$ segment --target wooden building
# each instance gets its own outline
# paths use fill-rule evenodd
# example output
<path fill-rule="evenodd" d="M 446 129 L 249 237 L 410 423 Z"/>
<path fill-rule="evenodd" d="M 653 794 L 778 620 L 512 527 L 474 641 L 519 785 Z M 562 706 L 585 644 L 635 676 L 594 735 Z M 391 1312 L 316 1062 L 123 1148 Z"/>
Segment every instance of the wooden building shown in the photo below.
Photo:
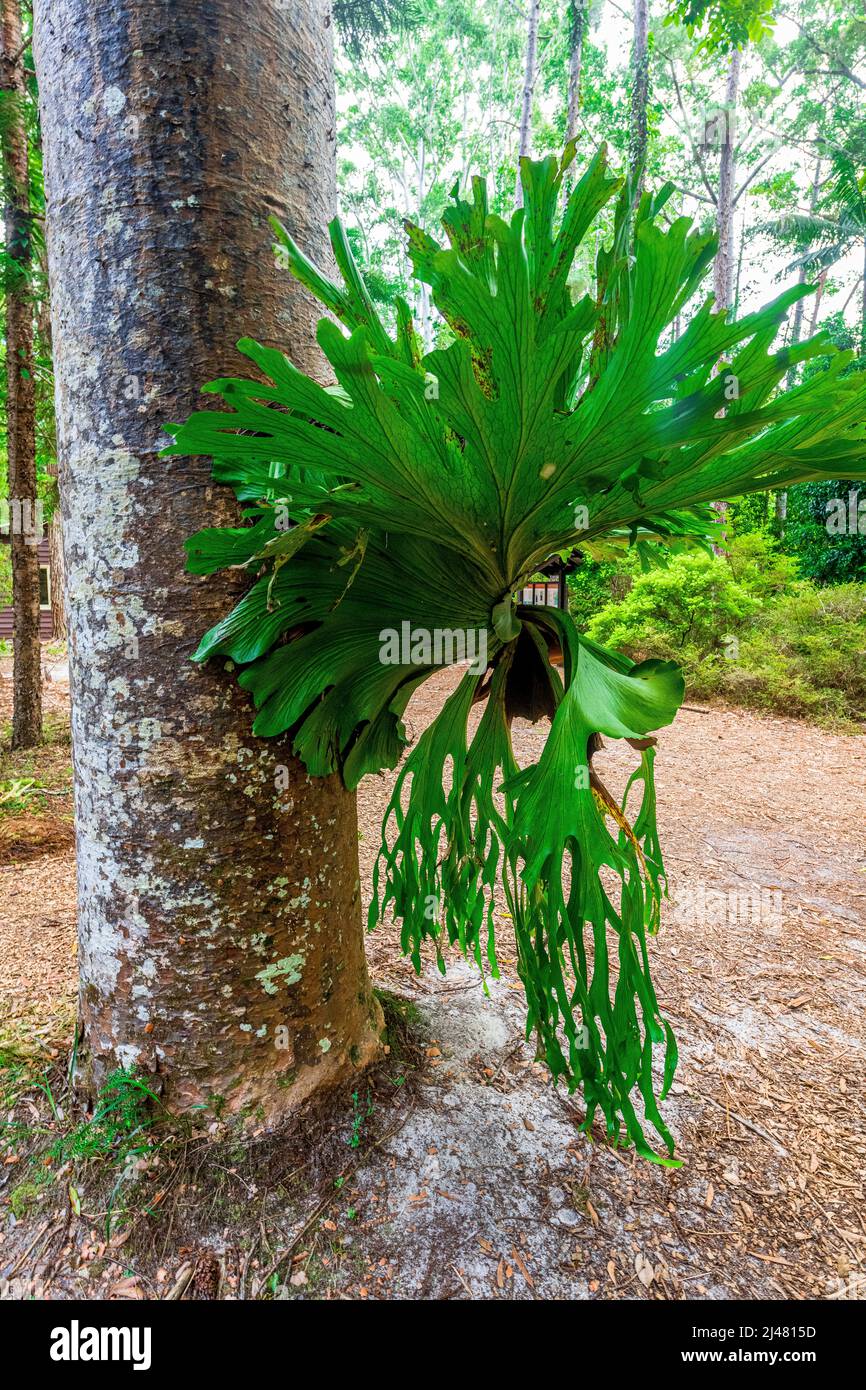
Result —
<path fill-rule="evenodd" d="M 44 641 L 50 640 L 54 635 L 53 620 L 51 606 L 51 577 L 48 538 L 44 537 L 38 544 L 38 550 L 40 570 L 40 638 Z M 14 612 L 12 606 L 0 608 L 0 640 L 11 641 L 14 628 Z M 9 545 L 9 536 L 0 534 L 0 545 Z"/>

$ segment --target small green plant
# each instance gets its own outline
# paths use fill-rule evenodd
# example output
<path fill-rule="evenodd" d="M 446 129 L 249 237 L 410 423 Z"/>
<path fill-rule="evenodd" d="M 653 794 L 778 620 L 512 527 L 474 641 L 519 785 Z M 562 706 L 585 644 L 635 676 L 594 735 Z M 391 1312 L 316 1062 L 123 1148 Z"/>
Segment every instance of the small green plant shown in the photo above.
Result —
<path fill-rule="evenodd" d="M 726 557 L 698 554 L 677 556 L 666 568 L 631 576 L 631 587 L 622 598 L 610 600 L 591 621 L 588 634 L 597 641 L 621 650 L 632 658 L 675 658 L 683 670 L 690 699 L 720 698 L 739 705 L 813 719 L 837 729 L 861 728 L 866 700 L 866 587 L 853 583 L 821 587 L 797 577 L 797 560 L 784 554 L 764 535 L 751 533 L 734 540 Z"/>
<path fill-rule="evenodd" d="M 150 1154 L 152 1146 L 145 1136 L 156 1120 L 151 1105 L 160 1106 L 159 1098 L 135 1075 L 125 1069 L 118 1069 L 109 1075 L 104 1086 L 99 1091 L 93 1116 L 75 1127 L 69 1134 L 61 1135 L 48 1150 L 49 1157 L 56 1162 L 100 1160 L 113 1164 L 119 1171 L 108 1198 L 105 1220 L 106 1240 L 110 1237 L 121 1189 L 135 1176 L 138 1161 Z M 75 1191 L 74 1209 L 81 1210 L 77 1190 L 70 1187 L 70 1201 Z M 48 1096 L 54 1108 L 50 1090 L 44 1088 Z"/>
<path fill-rule="evenodd" d="M 352 1093 L 353 1114 L 352 1131 L 349 1143 L 350 1148 L 359 1148 L 366 1120 L 370 1117 L 373 1112 L 372 1096 L 368 1087 L 365 1108 L 360 1101 L 358 1090 Z"/>
<path fill-rule="evenodd" d="M 0 807 L 4 813 L 19 813 L 25 809 L 27 796 L 32 793 L 37 786 L 35 777 L 18 777 L 0 781 Z"/>
<path fill-rule="evenodd" d="M 92 1117 L 78 1125 L 71 1133 L 58 1138 L 50 1151 L 51 1157 L 60 1163 L 70 1159 L 86 1159 L 112 1156 L 126 1158 L 132 1149 L 131 1141 L 150 1127 L 156 1118 L 148 1111 L 148 1101 L 159 1105 L 158 1097 L 141 1081 L 128 1071 L 120 1069 L 112 1073 L 99 1093 Z"/>
<path fill-rule="evenodd" d="M 21 1182 L 11 1193 L 9 1200 L 10 1209 L 16 1220 L 21 1220 L 44 1192 L 50 1179 L 46 1174 L 46 1177 L 39 1177 L 35 1180 Z"/>

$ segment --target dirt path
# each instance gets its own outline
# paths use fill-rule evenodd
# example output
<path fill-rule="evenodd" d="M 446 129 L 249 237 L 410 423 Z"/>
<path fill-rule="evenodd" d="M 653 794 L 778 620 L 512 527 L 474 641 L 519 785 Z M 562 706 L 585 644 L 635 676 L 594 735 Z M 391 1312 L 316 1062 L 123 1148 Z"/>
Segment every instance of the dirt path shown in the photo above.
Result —
<path fill-rule="evenodd" d="M 663 1170 L 591 1142 L 576 1128 L 580 1102 L 551 1087 L 522 1040 L 522 994 L 505 944 L 502 979 L 485 999 L 476 973 L 456 958 L 444 981 L 429 964 L 420 979 L 397 953 L 393 933 L 383 927 L 369 939 L 375 981 L 415 1000 L 427 1038 L 427 1064 L 416 1097 L 400 1109 L 374 1154 L 334 1194 L 307 1232 L 289 1296 L 512 1298 L 556 1297 L 863 1297 L 866 1251 L 862 1190 L 866 1153 L 863 1004 L 866 969 L 866 860 L 862 832 L 866 802 L 866 738 L 829 735 L 801 723 L 731 711 L 686 712 L 661 737 L 657 767 L 660 827 L 673 899 L 651 954 L 660 1006 L 676 1027 L 682 1061 L 665 1112 L 684 1162 L 680 1171 Z M 72 865 L 69 850 L 0 869 L 4 911 L 0 927 L 1 1018 L 27 1010 L 35 986 L 43 1015 L 64 1016 L 74 977 Z M 362 872 L 368 877 L 392 777 L 368 780 L 360 794 Z M 410 708 L 409 726 L 416 735 L 439 706 L 453 675 L 430 682 Z M 613 744 L 604 752 L 606 781 L 619 783 L 634 754 Z M 520 760 L 537 757 L 545 730 L 522 725 L 517 738 Z"/>

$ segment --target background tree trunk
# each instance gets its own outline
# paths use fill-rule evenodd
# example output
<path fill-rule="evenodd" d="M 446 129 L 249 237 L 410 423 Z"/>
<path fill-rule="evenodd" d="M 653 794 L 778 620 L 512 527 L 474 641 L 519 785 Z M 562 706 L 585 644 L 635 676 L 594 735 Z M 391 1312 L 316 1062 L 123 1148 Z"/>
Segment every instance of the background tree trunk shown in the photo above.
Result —
<path fill-rule="evenodd" d="M 67 636 L 67 628 L 65 608 L 65 568 L 62 529 L 62 514 L 59 504 L 52 514 L 48 524 L 49 562 L 49 594 L 52 622 L 52 633 L 55 641 L 63 641 Z M 49 472 L 56 471 L 56 464 L 53 470 L 49 466 Z"/>
<path fill-rule="evenodd" d="M 19 0 L 2 0 L 2 54 L 0 58 L 0 83 L 5 99 L 4 118 L 0 126 L 5 202 L 5 246 L 8 259 L 5 273 L 7 418 L 7 464 L 14 620 L 12 748 L 31 747 L 42 741 L 41 648 L 39 638 L 39 570 L 38 547 L 42 526 L 38 523 L 35 432 L 34 339 L 31 293 L 32 236 L 25 100 L 24 43 Z"/>
<path fill-rule="evenodd" d="M 805 301 L 802 297 L 795 304 L 789 346 L 794 347 L 800 342 L 803 324 Z M 820 156 L 816 161 L 811 188 L 809 204 L 810 215 L 814 215 L 817 208 L 821 185 L 822 160 Z M 786 378 L 786 387 L 791 390 L 796 384 L 798 377 L 798 368 L 794 365 L 788 372 Z M 798 271 L 797 283 L 802 286 L 807 282 L 808 274 L 807 267 L 803 264 Z"/>
<path fill-rule="evenodd" d="M 629 156 L 629 166 L 632 183 L 633 197 L 638 197 L 643 187 L 647 149 L 647 114 L 649 93 L 648 12 L 648 0 L 634 0 L 633 43 L 631 57 L 631 82 Z"/>
<path fill-rule="evenodd" d="M 827 280 L 828 271 L 826 268 L 821 270 L 817 278 L 815 295 L 812 306 L 812 313 L 810 319 L 807 336 L 811 338 L 817 331 L 820 307 Z"/>
<path fill-rule="evenodd" d="M 63 552 L 62 521 L 57 478 L 58 474 L 56 459 L 56 433 L 53 429 L 53 417 L 52 413 L 52 432 L 53 441 L 46 464 L 46 470 L 52 481 L 53 490 L 51 515 L 48 524 L 49 570 L 49 594 L 54 640 L 64 640 L 67 634 L 65 607 L 65 568 Z M 47 259 L 43 251 L 40 260 L 40 269 L 44 276 L 46 290 L 36 304 L 36 325 L 39 356 L 53 363 L 49 297 L 47 292 L 48 274 Z"/>
<path fill-rule="evenodd" d="M 524 77 L 518 143 L 518 160 L 531 154 L 531 123 L 533 95 L 537 72 L 537 49 L 540 0 L 528 0 L 527 17 L 527 35 L 525 55 Z M 516 185 L 516 207 L 523 207 L 523 195 L 519 166 Z"/>
<path fill-rule="evenodd" d="M 571 0 L 569 8 L 570 30 L 570 44 L 566 141 L 574 139 L 578 131 L 583 44 L 587 17 L 586 12 L 587 0 Z"/>
<path fill-rule="evenodd" d="M 725 97 L 725 115 L 723 120 L 719 170 L 719 181 L 716 208 L 716 222 L 718 245 L 713 267 L 715 306 L 717 310 L 730 309 L 732 305 L 734 264 L 733 250 L 734 188 L 736 173 L 736 155 L 735 132 L 741 61 L 741 52 L 735 49 L 730 52 Z M 727 516 L 727 503 L 721 499 L 712 505 L 720 522 L 724 524 Z M 714 545 L 715 553 L 723 553 L 723 547 Z"/>
<path fill-rule="evenodd" d="M 731 308 L 733 296 L 733 222 L 736 161 L 735 127 L 742 53 L 735 49 L 730 53 L 725 96 L 725 118 L 722 123 L 722 140 L 720 154 L 717 218 L 718 249 L 714 262 L 714 285 L 716 309 Z"/>
<path fill-rule="evenodd" d="M 78 864 L 83 1081 L 92 1089 L 120 1064 L 152 1076 L 175 1111 L 202 1104 L 271 1121 L 312 1091 L 341 1079 L 375 1055 L 381 1016 L 366 973 L 360 912 L 355 801 L 336 778 L 310 780 L 283 740 L 254 739 L 248 699 L 221 666 L 196 667 L 188 660 L 201 633 L 228 611 L 248 582 L 243 576 L 192 577 L 184 573 L 183 540 L 203 525 L 224 525 L 238 516 L 229 490 L 211 486 L 209 459 L 161 458 L 162 423 L 182 419 L 197 403 L 199 385 L 215 376 L 249 370 L 232 346 L 244 333 L 286 347 L 300 368 L 320 371 L 312 303 L 277 263 L 266 218 L 274 212 L 319 263 L 327 260 L 324 226 L 335 210 L 332 41 L 326 0 L 129 0 L 122 7 L 94 7 L 89 0 L 36 0 L 36 51 L 45 153 L 59 460 L 68 592 Z"/>
<path fill-rule="evenodd" d="M 788 494 L 786 489 L 781 489 L 774 494 L 774 530 L 780 540 L 784 539 L 787 521 Z M 802 333 L 805 300 L 801 298 L 795 303 L 789 346 L 794 347 L 799 343 Z M 811 188 L 809 210 L 811 214 L 815 213 L 820 192 L 822 164 L 820 156 L 816 161 Z M 790 390 L 796 385 L 799 373 L 795 364 L 789 370 L 786 376 L 786 387 Z M 805 285 L 807 278 L 807 270 L 805 266 L 801 266 L 798 273 L 798 285 Z"/>

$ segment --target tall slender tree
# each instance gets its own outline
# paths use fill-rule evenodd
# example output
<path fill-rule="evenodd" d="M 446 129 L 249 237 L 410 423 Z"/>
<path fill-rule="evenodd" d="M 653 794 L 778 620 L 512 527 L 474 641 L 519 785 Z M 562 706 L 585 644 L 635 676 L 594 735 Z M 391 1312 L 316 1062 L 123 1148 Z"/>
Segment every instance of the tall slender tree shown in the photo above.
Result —
<path fill-rule="evenodd" d="M 251 735 L 248 704 L 222 672 L 189 662 L 201 629 L 242 592 L 245 577 L 236 570 L 216 584 L 185 572 L 182 539 L 189 531 L 230 522 L 238 515 L 230 493 L 211 484 L 209 462 L 161 457 L 164 423 L 181 418 L 196 402 L 201 382 L 236 370 L 234 343 L 246 330 L 288 345 L 299 368 L 322 373 L 314 332 L 316 311 L 273 252 L 267 218 L 273 212 L 325 260 L 323 229 L 334 210 L 334 104 L 327 0 L 210 0 L 205 21 L 198 0 L 132 0 L 97 24 L 89 0 L 35 0 L 36 60 L 42 106 L 60 477 L 68 583 L 79 898 L 81 1083 L 92 1090 L 118 1065 L 149 1074 L 173 1109 L 212 1104 L 229 1113 L 275 1118 L 313 1091 L 340 1080 L 376 1054 L 380 1014 L 366 972 L 360 911 L 355 802 L 337 778 L 311 780 L 284 740 L 264 742 Z"/>
<path fill-rule="evenodd" d="M 3 105 L 0 133 L 4 195 L 5 249 L 4 289 L 5 300 L 8 515 L 12 560 L 14 639 L 12 747 L 29 747 L 40 743 L 42 733 L 41 652 L 39 634 L 40 601 L 38 543 L 42 530 L 37 501 L 34 364 L 34 332 L 31 272 L 33 257 L 33 225 L 31 212 L 24 58 L 26 47 L 19 0 L 2 0 L 2 52 L 0 56 L 0 91 Z"/>
<path fill-rule="evenodd" d="M 716 220 L 718 247 L 714 262 L 714 293 L 717 308 L 730 308 L 733 301 L 733 278 L 734 270 L 733 237 L 736 167 L 736 119 L 742 56 L 739 49 L 732 49 L 729 55 L 725 92 L 724 116 L 718 123 L 720 132 L 718 189 L 716 205 Z"/>
<path fill-rule="evenodd" d="M 569 0 L 569 20 L 570 30 L 566 141 L 576 137 L 578 130 L 583 49 L 587 17 L 587 0 Z"/>
<path fill-rule="evenodd" d="M 781 489 L 775 493 L 774 510 L 776 532 L 780 538 L 784 537 L 787 521 L 788 494 L 786 489 Z M 798 344 L 802 335 L 804 308 L 804 300 L 800 298 L 795 305 L 788 344 L 792 348 Z M 823 161 L 820 154 L 816 160 L 812 180 L 809 204 L 809 217 L 814 216 L 820 192 Z M 787 374 L 786 383 L 790 390 L 796 384 L 799 373 L 798 365 L 793 364 Z M 807 263 L 801 263 L 798 269 L 798 284 L 805 285 L 807 280 Z M 816 295 L 816 304 L 820 301 Z"/>
<path fill-rule="evenodd" d="M 531 153 L 531 123 L 533 98 L 537 72 L 537 55 L 540 0 L 528 0 L 527 9 L 527 24 L 524 75 L 518 141 L 518 158 L 525 158 Z M 516 203 L 518 207 L 522 206 L 523 194 L 522 184 L 518 173 L 516 188 Z"/>
<path fill-rule="evenodd" d="M 632 181 L 633 194 L 637 195 L 643 186 L 648 140 L 649 62 L 649 0 L 635 0 L 633 20 L 633 42 L 631 54 L 631 76 L 629 150 L 629 165 Z"/>
<path fill-rule="evenodd" d="M 36 366 L 37 474 L 42 459 L 49 482 L 50 511 L 47 528 L 49 570 L 49 596 L 52 635 L 55 640 L 66 638 L 65 573 L 62 534 L 62 518 L 57 483 L 56 432 L 53 405 L 52 343 L 47 261 L 43 237 L 39 247 L 39 293 L 35 307 L 36 347 Z M 42 188 L 41 160 L 39 169 L 31 180 L 31 187 Z M 37 124 L 37 143 L 41 156 L 41 135 Z"/>

